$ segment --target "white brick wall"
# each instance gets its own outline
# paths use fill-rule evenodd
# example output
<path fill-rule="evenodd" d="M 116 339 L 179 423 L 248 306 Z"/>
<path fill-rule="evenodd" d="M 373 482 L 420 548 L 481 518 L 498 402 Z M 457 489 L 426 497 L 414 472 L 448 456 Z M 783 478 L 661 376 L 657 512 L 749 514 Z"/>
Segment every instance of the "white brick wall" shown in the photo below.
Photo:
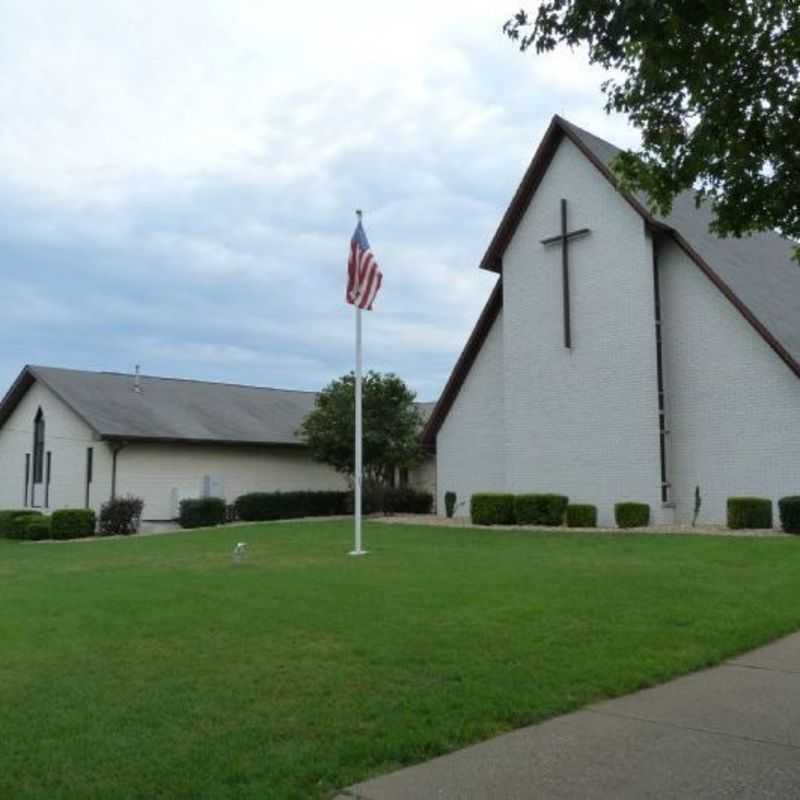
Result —
<path fill-rule="evenodd" d="M 569 140 L 563 140 L 504 256 L 504 378 L 506 397 L 506 441 L 508 488 L 515 492 L 556 492 L 566 494 L 574 501 L 597 504 L 600 524 L 612 523 L 614 503 L 625 499 L 650 503 L 655 518 L 661 517 L 657 382 L 651 240 L 640 217 Z M 573 349 L 563 347 L 561 246 L 544 247 L 539 240 L 560 233 L 560 198 L 567 198 L 569 231 L 589 227 L 591 234 L 570 244 L 570 273 Z"/>
<path fill-rule="evenodd" d="M 445 514 L 444 497 L 445 491 L 456 491 L 459 503 L 466 501 L 456 513 L 461 517 L 469 514 L 469 498 L 474 492 L 503 490 L 505 486 L 505 474 L 503 446 L 504 438 L 503 357 L 503 328 L 504 312 L 501 311 L 494 323 L 475 362 L 438 434 L 437 441 L 437 509 L 439 514 Z"/>
<path fill-rule="evenodd" d="M 0 430 L 0 508 L 17 508 L 23 505 L 26 453 L 31 453 L 31 468 L 34 419 L 40 406 L 45 417 L 45 450 L 52 453 L 49 508 L 83 507 L 85 503 L 86 471 L 86 452 L 88 447 L 93 447 L 93 481 L 90 488 L 90 505 L 96 508 L 109 497 L 110 489 L 110 453 L 106 444 L 95 440 L 91 429 L 47 388 L 36 381 L 29 389 L 15 410 Z M 36 505 L 44 505 L 44 486 L 37 488 Z"/>
<path fill-rule="evenodd" d="M 664 359 L 669 435 L 669 473 L 679 520 L 690 520 L 695 486 L 700 484 L 703 501 L 700 520 L 724 523 L 726 497 L 734 495 L 757 495 L 777 499 L 783 495 L 800 493 L 800 381 L 732 305 L 674 243 L 669 242 L 659 251 L 664 337 Z"/>

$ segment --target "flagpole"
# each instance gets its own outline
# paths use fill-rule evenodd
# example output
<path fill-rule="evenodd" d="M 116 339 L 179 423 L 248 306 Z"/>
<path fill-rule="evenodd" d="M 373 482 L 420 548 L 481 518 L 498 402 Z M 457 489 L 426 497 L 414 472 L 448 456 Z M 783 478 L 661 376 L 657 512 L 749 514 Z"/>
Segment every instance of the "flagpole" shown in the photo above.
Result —
<path fill-rule="evenodd" d="M 355 304 L 355 362 L 355 464 L 354 487 L 354 550 L 349 554 L 357 556 L 365 554 L 366 551 L 362 549 L 362 478 L 363 474 L 362 453 L 362 339 L 361 308 Z M 363 213 L 357 209 L 356 213 L 360 222 Z"/>

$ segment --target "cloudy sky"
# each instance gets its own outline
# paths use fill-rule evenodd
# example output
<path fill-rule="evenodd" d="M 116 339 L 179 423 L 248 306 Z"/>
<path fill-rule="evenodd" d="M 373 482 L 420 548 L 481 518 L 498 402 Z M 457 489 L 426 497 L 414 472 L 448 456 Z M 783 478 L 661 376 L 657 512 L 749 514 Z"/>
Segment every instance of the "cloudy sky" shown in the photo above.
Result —
<path fill-rule="evenodd" d="M 365 366 L 398 373 L 425 399 L 436 399 L 495 279 L 476 266 L 552 114 L 557 113 L 623 146 L 639 141 L 624 119 L 604 115 L 600 72 L 588 68 L 581 52 L 522 56 L 500 33 L 501 25 L 520 3 L 438 1 L 302 3 L 182 0 L 0 0 L 0 270 L 0 386 L 7 387 L 25 363 L 125 372 L 140 362 L 145 373 L 314 390 L 353 367 L 353 310 L 343 302 L 346 256 L 358 206 L 365 210 L 365 227 L 384 273 L 384 287 L 365 323 Z"/>

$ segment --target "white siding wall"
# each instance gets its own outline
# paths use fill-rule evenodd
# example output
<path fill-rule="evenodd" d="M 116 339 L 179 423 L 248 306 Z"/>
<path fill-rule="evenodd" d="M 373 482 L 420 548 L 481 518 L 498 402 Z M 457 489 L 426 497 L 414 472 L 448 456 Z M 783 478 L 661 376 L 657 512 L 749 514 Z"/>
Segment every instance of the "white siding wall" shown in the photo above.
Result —
<path fill-rule="evenodd" d="M 469 498 L 473 493 L 483 491 L 502 491 L 505 487 L 504 454 L 503 342 L 504 312 L 500 311 L 458 395 L 437 436 L 437 509 L 440 514 L 445 514 L 444 495 L 446 491 L 456 491 L 459 503 L 465 501 L 456 512 L 458 516 L 467 516 L 469 512 Z"/>
<path fill-rule="evenodd" d="M 45 422 L 45 450 L 52 453 L 49 509 L 83 507 L 85 502 L 86 454 L 88 446 L 94 448 L 93 481 L 90 488 L 90 505 L 96 509 L 108 498 L 110 491 L 110 453 L 106 444 L 94 440 L 92 430 L 46 387 L 36 381 L 29 389 L 13 413 L 0 430 L 0 508 L 17 508 L 23 505 L 25 470 L 25 455 L 32 452 L 34 419 L 39 408 L 43 411 Z M 37 487 L 37 506 L 44 503 L 44 486 Z"/>
<path fill-rule="evenodd" d="M 600 524 L 611 524 L 616 500 L 637 500 L 649 503 L 657 520 L 667 513 L 661 508 L 657 384 L 651 240 L 640 217 L 569 140 L 563 140 L 504 256 L 504 363 L 507 487 L 514 492 L 556 492 L 566 494 L 574 501 L 598 504 Z M 561 246 L 546 247 L 539 242 L 560 232 L 560 198 L 567 198 L 569 231 L 589 227 L 591 234 L 570 244 L 572 351 L 563 346 Z"/>
<path fill-rule="evenodd" d="M 262 448 L 167 444 L 130 444 L 119 453 L 117 467 L 117 495 L 131 493 L 145 499 L 143 519 L 162 520 L 173 517 L 173 490 L 178 489 L 185 496 L 200 496 L 203 490 L 204 477 L 208 475 L 218 479 L 225 499 L 231 503 L 241 494 L 253 491 L 328 490 L 344 490 L 347 485 L 345 480 L 330 467 L 313 461 L 305 451 L 294 448 Z"/>
<path fill-rule="evenodd" d="M 685 521 L 692 517 L 694 487 L 699 484 L 703 501 L 700 520 L 711 522 L 725 522 L 727 496 L 754 495 L 777 499 L 783 495 L 800 493 L 800 382 L 734 307 L 673 242 L 667 242 L 659 251 L 664 339 L 664 358 L 669 435 L 669 472 L 678 518 Z"/>

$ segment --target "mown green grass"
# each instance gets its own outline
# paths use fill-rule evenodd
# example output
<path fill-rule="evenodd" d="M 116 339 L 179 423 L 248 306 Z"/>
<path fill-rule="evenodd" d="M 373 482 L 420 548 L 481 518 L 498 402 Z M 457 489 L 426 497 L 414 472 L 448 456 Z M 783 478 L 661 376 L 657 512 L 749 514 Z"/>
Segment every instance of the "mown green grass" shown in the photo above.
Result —
<path fill-rule="evenodd" d="M 323 798 L 353 782 L 606 697 L 630 691 L 712 663 L 800 627 L 797 580 L 800 569 L 800 540 L 508 532 L 370 524 L 365 531 L 370 555 L 351 559 L 349 523 L 323 522 L 231 528 L 138 539 L 56 544 L 0 543 L 0 798 Z M 237 540 L 249 542 L 249 562 L 234 568 L 229 553 Z"/>

